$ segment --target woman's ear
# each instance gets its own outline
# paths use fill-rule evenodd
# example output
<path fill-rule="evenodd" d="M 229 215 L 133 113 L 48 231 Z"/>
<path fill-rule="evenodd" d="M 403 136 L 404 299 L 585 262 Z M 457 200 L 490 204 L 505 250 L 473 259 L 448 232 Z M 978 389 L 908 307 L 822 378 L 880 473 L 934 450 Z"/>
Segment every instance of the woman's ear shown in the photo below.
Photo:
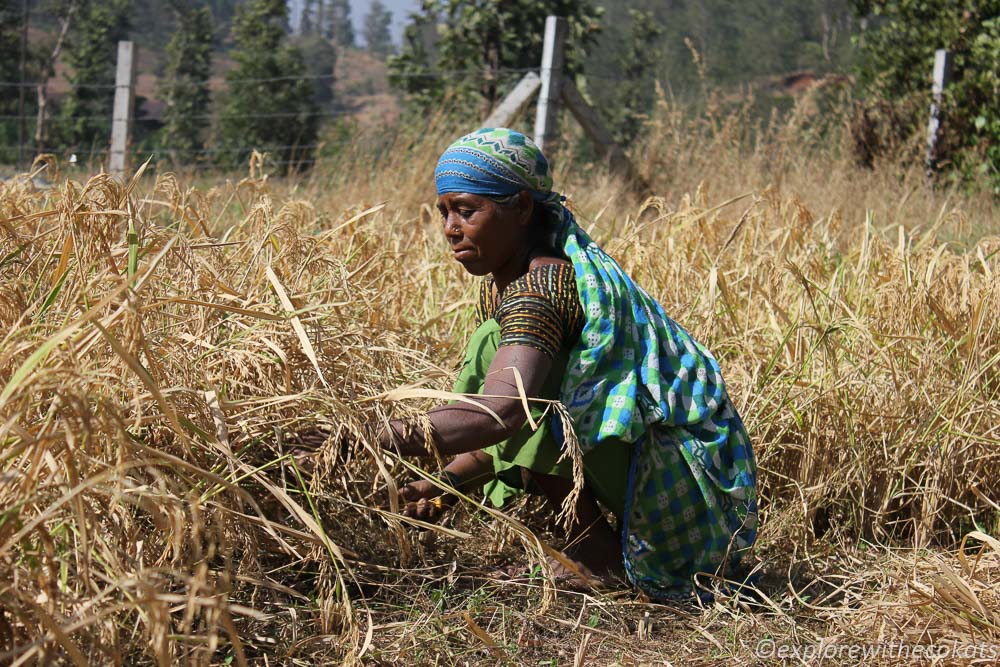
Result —
<path fill-rule="evenodd" d="M 520 220 L 522 224 L 529 224 L 533 217 L 534 201 L 530 194 L 526 189 L 519 192 L 517 203 L 517 209 Z"/>

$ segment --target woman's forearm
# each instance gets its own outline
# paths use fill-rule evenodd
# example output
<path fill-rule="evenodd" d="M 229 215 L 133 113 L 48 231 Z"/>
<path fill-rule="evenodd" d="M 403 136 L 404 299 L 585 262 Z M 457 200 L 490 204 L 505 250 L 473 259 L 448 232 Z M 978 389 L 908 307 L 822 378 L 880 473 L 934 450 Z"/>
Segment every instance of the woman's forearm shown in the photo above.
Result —
<path fill-rule="evenodd" d="M 438 452 L 443 455 L 455 455 L 478 450 L 508 438 L 522 426 L 526 416 L 517 398 L 480 400 L 500 417 L 500 422 L 481 408 L 463 403 L 454 403 L 433 409 L 427 415 L 432 426 L 431 437 Z M 383 432 L 379 439 L 380 446 L 387 449 L 396 449 L 400 454 L 410 456 L 433 456 L 433 452 L 428 450 L 424 430 L 417 420 L 409 420 L 405 422 L 394 420 L 390 424 L 393 433 Z"/>
<path fill-rule="evenodd" d="M 471 399 L 483 407 L 464 402 L 456 402 L 433 409 L 428 414 L 431 426 L 430 437 L 439 454 L 454 455 L 477 450 L 509 438 L 522 427 L 527 418 L 521 396 L 537 397 L 551 366 L 551 360 L 543 351 L 524 345 L 499 346 L 492 361 L 480 394 Z M 422 427 L 412 421 L 406 422 L 392 421 L 388 432 L 384 432 L 379 439 L 380 446 L 388 449 L 395 448 L 402 455 L 431 456 Z"/>
<path fill-rule="evenodd" d="M 475 488 L 495 477 L 492 457 L 483 451 L 479 450 L 458 455 L 445 467 L 445 471 L 454 477 L 457 483 L 456 489 L 465 492 Z"/>

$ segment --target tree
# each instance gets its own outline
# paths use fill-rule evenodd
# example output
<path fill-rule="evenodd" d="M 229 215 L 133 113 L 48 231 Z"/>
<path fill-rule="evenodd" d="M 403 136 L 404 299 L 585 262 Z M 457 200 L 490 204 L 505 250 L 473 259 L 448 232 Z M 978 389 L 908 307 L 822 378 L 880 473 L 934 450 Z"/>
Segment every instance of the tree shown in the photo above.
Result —
<path fill-rule="evenodd" d="M 870 17 L 874 26 L 858 38 L 862 58 L 858 79 L 871 104 L 889 100 L 896 109 L 905 109 L 901 124 L 898 119 L 889 130 L 899 135 L 923 131 L 930 100 L 930 78 L 936 49 L 945 48 L 953 53 L 954 71 L 946 92 L 939 154 L 944 167 L 951 166 L 967 178 L 979 172 L 990 179 L 996 192 L 1000 195 L 1000 0 L 855 0 L 855 8 L 860 15 Z"/>
<path fill-rule="evenodd" d="M 0 111 L 1 116 L 17 116 L 19 96 L 23 94 L 18 85 L 22 80 L 21 61 L 23 18 L 21 2 L 14 0 L 0 0 L 0 83 Z M 7 145 L 16 144 L 18 136 L 18 119 L 0 119 L 0 143 Z M 0 149 L 0 154 L 8 162 L 17 152 Z"/>
<path fill-rule="evenodd" d="M 318 106 L 328 106 L 334 101 L 333 87 L 334 81 L 333 75 L 335 70 L 337 55 L 336 50 L 329 40 L 316 33 L 298 36 L 292 43 L 301 51 L 306 73 L 312 85 L 314 100 Z"/>
<path fill-rule="evenodd" d="M 210 96 L 208 81 L 211 70 L 211 56 L 213 41 L 213 33 L 210 13 L 207 7 L 193 7 L 183 2 L 173 2 L 176 14 L 177 26 L 165 49 L 167 61 L 161 95 L 165 103 L 164 126 L 161 132 L 161 143 L 175 152 L 174 159 L 188 159 L 197 157 L 195 151 L 203 146 L 204 134 L 209 124 Z"/>
<path fill-rule="evenodd" d="M 567 40 L 566 69 L 571 74 L 580 71 L 586 50 L 600 30 L 600 21 L 603 11 L 589 0 L 423 0 L 421 13 L 411 14 L 411 25 L 406 30 L 402 54 L 389 60 L 390 82 L 405 93 L 410 107 L 422 112 L 449 96 L 465 100 L 470 95 L 479 97 L 479 104 L 465 105 L 457 109 L 457 113 L 470 118 L 484 116 L 516 82 L 527 68 L 538 68 L 541 58 L 545 20 L 549 14 L 568 18 L 569 34 Z M 425 28 L 437 24 L 440 19 L 439 35 L 430 50 L 424 40 Z M 438 70 L 439 83 L 426 89 L 427 74 L 433 74 Z"/>
<path fill-rule="evenodd" d="M 313 34 L 315 25 L 314 20 L 313 0 L 302 0 L 301 5 L 301 12 L 299 16 L 298 35 L 303 36 Z"/>
<path fill-rule="evenodd" d="M 222 47 L 231 30 L 231 26 L 237 10 L 240 4 L 242 4 L 241 0 L 201 0 L 210 10 L 215 30 L 215 44 L 217 48 Z"/>
<path fill-rule="evenodd" d="M 384 57 L 392 54 L 393 48 L 390 31 L 390 27 L 392 20 L 392 13 L 388 11 L 380 0 L 372 0 L 370 11 L 364 19 L 364 35 L 367 48 L 371 53 Z"/>
<path fill-rule="evenodd" d="M 130 32 L 134 41 L 145 50 L 160 52 L 164 50 L 172 32 L 163 28 L 173 24 L 176 13 L 176 7 L 179 1 L 186 5 L 196 5 L 200 6 L 208 4 L 203 0 L 131 0 L 130 15 L 141 18 L 132 24 Z"/>
<path fill-rule="evenodd" d="M 48 114 L 48 79 L 55 75 L 55 66 L 66 44 L 67 37 L 80 8 L 81 0 L 54 0 L 48 9 L 57 21 L 56 35 L 51 44 L 45 44 L 37 51 L 36 117 L 34 140 L 37 153 L 47 152 L 50 144 Z"/>
<path fill-rule="evenodd" d="M 287 6 L 284 0 L 250 0 L 237 10 L 232 33 L 234 45 L 231 55 L 237 66 L 227 74 L 229 91 L 219 123 L 222 141 L 230 151 L 226 154 L 230 163 L 244 161 L 253 149 L 269 152 L 283 164 L 301 163 L 309 158 L 317 133 L 317 116 L 311 83 L 303 78 L 305 67 L 300 52 L 287 42 Z"/>
<path fill-rule="evenodd" d="M 852 13 L 849 0 L 800 0 L 796 2 L 774 2 L 770 0 L 700 0 L 696 2 L 633 0 L 626 3 L 607 3 L 605 27 L 593 48 L 588 49 L 586 75 L 614 84 L 626 78 L 627 59 L 621 57 L 622 45 L 633 43 L 635 26 L 629 15 L 632 9 L 644 11 L 648 22 L 663 30 L 658 36 L 651 36 L 646 48 L 659 52 L 660 58 L 647 72 L 650 90 L 658 80 L 677 98 L 700 97 L 705 87 L 718 88 L 765 81 L 773 77 L 804 69 L 819 72 L 845 69 L 854 55 L 849 36 L 856 30 L 857 20 Z M 692 49 L 698 53 L 696 63 Z"/>
<path fill-rule="evenodd" d="M 17 86 L 9 84 L 20 81 L 21 73 L 19 68 L 22 37 L 23 20 L 22 9 L 20 0 L 0 0 L 0 82 L 5 82 L 2 86 L 3 93 L 0 97 L 0 109 L 4 115 L 14 113 L 15 107 L 10 106 L 17 101 Z"/>
<path fill-rule="evenodd" d="M 62 132 L 67 142 L 84 146 L 106 145 L 109 139 L 113 103 L 118 41 L 129 39 L 131 0 L 89 0 L 82 4 L 67 42 L 67 59 L 72 71 L 69 77 L 70 89 L 62 110 Z"/>
<path fill-rule="evenodd" d="M 415 116 L 422 114 L 439 103 L 445 93 L 444 79 L 433 75 L 432 66 L 438 61 L 437 50 L 438 37 L 437 30 L 437 16 L 433 6 L 425 0 L 422 11 L 418 12 L 411 12 L 408 23 L 404 29 L 402 50 L 399 54 L 388 59 L 389 79 L 393 86 L 404 92 L 404 98 L 408 111 Z"/>
<path fill-rule="evenodd" d="M 621 76 L 614 87 L 613 99 L 621 100 L 620 104 L 603 107 L 617 141 L 627 144 L 637 136 L 655 101 L 655 81 L 656 70 L 662 59 L 662 54 L 655 44 L 665 31 L 649 12 L 631 9 L 629 13 L 631 25 L 630 38 L 619 58 Z"/>
<path fill-rule="evenodd" d="M 328 18 L 320 23 L 326 26 L 325 35 L 333 41 L 339 48 L 355 47 L 355 38 L 351 15 L 351 10 L 349 0 L 329 0 Z"/>

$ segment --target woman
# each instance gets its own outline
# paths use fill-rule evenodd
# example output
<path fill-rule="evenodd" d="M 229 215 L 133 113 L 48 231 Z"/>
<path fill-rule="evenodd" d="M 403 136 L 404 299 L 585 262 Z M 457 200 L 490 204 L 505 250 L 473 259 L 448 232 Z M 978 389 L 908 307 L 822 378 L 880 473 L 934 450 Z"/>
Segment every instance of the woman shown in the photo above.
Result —
<path fill-rule="evenodd" d="M 547 161 L 534 143 L 517 131 L 485 128 L 457 140 L 442 154 L 435 171 L 439 210 L 454 259 L 473 275 L 484 276 L 477 309 L 479 325 L 470 342 L 455 391 L 471 395 L 490 412 L 459 401 L 429 412 L 433 442 L 441 454 L 453 456 L 444 473 L 451 485 L 466 492 L 484 485 L 488 497 L 497 504 L 521 489 L 538 488 L 557 510 L 570 496 L 576 518 L 567 529 L 568 555 L 599 577 L 622 575 L 654 598 L 690 595 L 695 572 L 721 573 L 751 545 L 756 535 L 756 473 L 752 450 L 740 417 L 730 402 L 716 359 L 677 324 L 578 226 L 552 185 Z M 394 420 L 378 442 L 405 455 L 429 456 L 421 426 Z M 427 519 L 438 517 L 440 489 L 424 479 L 401 488 L 407 514 Z M 527 421 L 518 385 L 528 397 L 561 401 L 570 415 L 576 438 L 568 437 L 552 409 L 534 431 Z M 560 460 L 564 442 L 577 440 L 583 453 L 584 486 L 575 497 L 570 460 Z M 606 520 L 598 502 L 613 513 L 619 525 L 614 530 Z M 532 421 L 538 423 L 546 404 L 532 407 Z"/>

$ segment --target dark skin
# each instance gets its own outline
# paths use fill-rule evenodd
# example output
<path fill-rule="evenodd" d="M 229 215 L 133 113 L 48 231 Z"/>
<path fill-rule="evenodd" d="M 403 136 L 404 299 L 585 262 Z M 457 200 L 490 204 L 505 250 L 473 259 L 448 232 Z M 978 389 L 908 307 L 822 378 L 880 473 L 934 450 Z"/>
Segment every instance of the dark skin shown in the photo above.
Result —
<path fill-rule="evenodd" d="M 492 459 L 481 449 L 512 437 L 527 421 L 514 375 L 519 374 L 527 397 L 537 397 L 551 368 L 551 361 L 543 352 L 527 346 L 501 346 L 493 358 L 481 396 L 473 399 L 499 416 L 499 422 L 485 410 L 463 403 L 444 405 L 429 411 L 435 443 L 440 454 L 455 457 L 445 468 L 460 481 L 459 490 L 472 490 L 493 476 Z M 534 203 L 529 193 L 522 191 L 511 205 L 501 205 L 488 198 L 468 193 L 450 193 L 439 196 L 437 206 L 442 216 L 444 234 L 456 259 L 468 272 L 478 276 L 492 274 L 496 291 L 501 292 L 514 280 L 537 266 L 569 262 L 545 249 L 533 220 Z M 597 576 L 623 575 L 618 537 L 605 519 L 590 490 L 585 485 L 576 508 L 577 518 L 567 536 L 571 547 L 566 552 Z M 404 514 L 426 520 L 437 520 L 444 507 L 432 501 L 443 493 L 429 481 L 421 480 L 400 488 Z M 379 446 L 410 456 L 433 456 L 426 448 L 423 433 L 416 429 L 405 437 L 402 423 L 394 421 L 379 437 Z M 556 510 L 572 488 L 572 480 L 550 475 L 529 473 Z"/>

